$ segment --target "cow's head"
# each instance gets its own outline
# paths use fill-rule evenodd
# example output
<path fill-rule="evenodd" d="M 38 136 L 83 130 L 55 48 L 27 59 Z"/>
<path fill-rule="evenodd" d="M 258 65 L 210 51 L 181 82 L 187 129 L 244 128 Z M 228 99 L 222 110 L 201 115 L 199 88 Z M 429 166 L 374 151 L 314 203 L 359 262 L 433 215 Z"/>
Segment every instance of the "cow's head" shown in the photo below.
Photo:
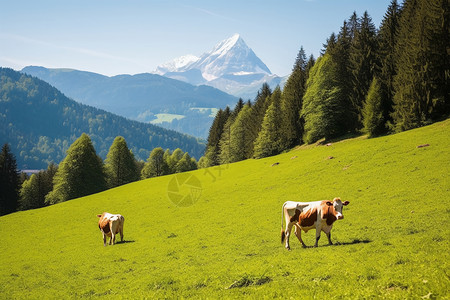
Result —
<path fill-rule="evenodd" d="M 336 211 L 336 218 L 339 220 L 344 218 L 342 211 L 344 205 L 345 206 L 349 204 L 349 201 L 346 201 L 342 202 L 340 198 L 334 198 L 332 202 L 330 201 L 327 202 L 327 205 L 332 206 L 333 206 L 335 211 Z"/>

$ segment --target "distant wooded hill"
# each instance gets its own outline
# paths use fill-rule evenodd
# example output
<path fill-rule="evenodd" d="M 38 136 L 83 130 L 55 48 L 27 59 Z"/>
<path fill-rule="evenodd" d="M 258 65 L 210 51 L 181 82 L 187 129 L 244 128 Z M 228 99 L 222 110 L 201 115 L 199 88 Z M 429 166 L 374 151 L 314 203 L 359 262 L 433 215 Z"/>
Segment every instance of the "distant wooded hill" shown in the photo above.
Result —
<path fill-rule="evenodd" d="M 193 137 L 153 125 L 130 120 L 99 109 L 78 103 L 68 98 L 58 90 L 40 79 L 10 69 L 0 68 L 0 144 L 9 143 L 13 152 L 16 156 L 19 169 L 29 168 L 36 169 L 46 168 L 49 162 L 59 163 L 65 156 L 65 152 L 72 143 L 84 132 L 90 135 L 97 152 L 104 159 L 116 135 L 123 136 L 138 160 L 146 160 L 153 148 L 158 147 L 173 149 L 180 148 L 198 159 L 204 151 L 204 144 L 199 140 Z"/>
<path fill-rule="evenodd" d="M 236 103 L 237 98 L 210 86 L 201 85 L 196 86 L 183 82 L 154 74 L 121 75 L 110 77 L 94 73 L 70 69 L 51 69 L 31 66 L 23 69 L 22 72 L 36 77 L 49 83 L 71 98 L 81 103 L 96 107 L 131 119 L 143 122 L 154 122 L 163 127 L 192 135 L 197 137 L 206 138 L 217 109 Z"/>

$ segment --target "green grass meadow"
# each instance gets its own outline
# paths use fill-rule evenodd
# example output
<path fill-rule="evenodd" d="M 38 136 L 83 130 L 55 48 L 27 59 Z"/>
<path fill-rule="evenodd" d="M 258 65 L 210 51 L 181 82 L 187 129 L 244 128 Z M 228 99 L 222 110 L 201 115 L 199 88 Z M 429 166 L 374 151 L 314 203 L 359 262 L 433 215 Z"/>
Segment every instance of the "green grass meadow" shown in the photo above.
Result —
<path fill-rule="evenodd" d="M 249 160 L 229 165 L 140 181 L 101 193 L 40 209 L 15 213 L 0 218 L 0 298 L 114 298 L 225 298 L 366 299 L 370 298 L 415 299 L 450 299 L 450 293 L 450 207 L 450 120 L 394 135 L 371 139 L 361 137 L 335 142 L 331 146 L 319 145 L 302 146 L 282 155 L 259 160 Z M 329 246 L 324 233 L 317 248 L 302 248 L 295 236 L 291 236 L 291 251 L 286 251 L 280 240 L 281 206 L 286 201 L 312 201 L 338 197 L 351 202 L 344 210 L 344 219 L 336 222 L 332 231 L 333 246 Z M 124 243 L 104 247 L 96 215 L 105 211 L 125 216 Z M 313 246 L 316 234 L 313 230 L 303 235 L 304 243 Z M 179 205 L 174 205 L 184 195 L 193 195 Z M 177 181 L 187 183 L 177 190 Z M 416 148 L 424 143 L 429 147 Z"/>

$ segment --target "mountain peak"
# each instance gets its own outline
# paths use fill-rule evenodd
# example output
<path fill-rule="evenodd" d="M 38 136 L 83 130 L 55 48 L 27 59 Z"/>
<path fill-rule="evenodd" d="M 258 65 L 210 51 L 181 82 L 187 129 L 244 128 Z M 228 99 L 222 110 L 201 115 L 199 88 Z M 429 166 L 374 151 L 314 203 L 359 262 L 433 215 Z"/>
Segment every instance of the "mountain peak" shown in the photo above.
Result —
<path fill-rule="evenodd" d="M 210 53 L 210 55 L 222 54 L 227 52 L 231 50 L 232 48 L 236 46 L 240 46 L 244 48 L 248 48 L 248 47 L 244 41 L 240 36 L 240 35 L 236 33 L 231 37 L 220 42 L 216 45 Z"/>
<path fill-rule="evenodd" d="M 259 77 L 272 74 L 268 67 L 259 59 L 250 47 L 245 42 L 240 34 L 236 33 L 230 37 L 216 44 L 211 51 L 205 53 L 199 57 L 191 57 L 187 59 L 184 57 L 176 59 L 169 63 L 159 66 L 155 72 L 161 75 L 170 74 L 169 76 L 173 78 L 179 79 L 197 84 L 202 81 L 206 83 L 225 77 L 230 78 L 230 76 L 239 77 L 256 75 Z"/>

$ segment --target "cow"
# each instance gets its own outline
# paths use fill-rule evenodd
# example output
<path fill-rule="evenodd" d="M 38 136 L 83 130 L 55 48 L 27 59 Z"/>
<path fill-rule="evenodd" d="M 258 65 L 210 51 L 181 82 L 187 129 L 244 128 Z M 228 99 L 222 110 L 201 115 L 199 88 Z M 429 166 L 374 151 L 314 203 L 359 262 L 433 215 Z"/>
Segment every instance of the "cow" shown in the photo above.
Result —
<path fill-rule="evenodd" d="M 316 228 L 316 241 L 314 247 L 318 247 L 318 242 L 320 238 L 321 231 L 324 231 L 327 235 L 330 246 L 333 244 L 331 240 L 331 230 L 334 222 L 344 218 L 342 211 L 343 206 L 349 205 L 349 201 L 342 202 L 340 198 L 334 198 L 333 201 L 326 200 L 310 202 L 298 202 L 288 201 L 284 203 L 282 207 L 281 226 L 281 240 L 282 244 L 286 239 L 285 246 L 286 250 L 290 250 L 289 239 L 292 228 L 292 226 L 295 226 L 295 234 L 305 249 L 307 247 L 301 237 L 301 231 L 302 229 L 305 233 L 311 229 Z M 283 228 L 283 217 L 284 217 L 286 225 L 285 231 Z"/>
<path fill-rule="evenodd" d="M 112 214 L 105 212 L 102 215 L 98 214 L 99 219 L 98 226 L 101 231 L 103 236 L 104 246 L 106 246 L 106 236 L 110 237 L 109 245 L 115 244 L 115 237 L 117 233 L 120 233 L 121 241 L 123 241 L 123 235 L 124 217 L 119 214 Z"/>

